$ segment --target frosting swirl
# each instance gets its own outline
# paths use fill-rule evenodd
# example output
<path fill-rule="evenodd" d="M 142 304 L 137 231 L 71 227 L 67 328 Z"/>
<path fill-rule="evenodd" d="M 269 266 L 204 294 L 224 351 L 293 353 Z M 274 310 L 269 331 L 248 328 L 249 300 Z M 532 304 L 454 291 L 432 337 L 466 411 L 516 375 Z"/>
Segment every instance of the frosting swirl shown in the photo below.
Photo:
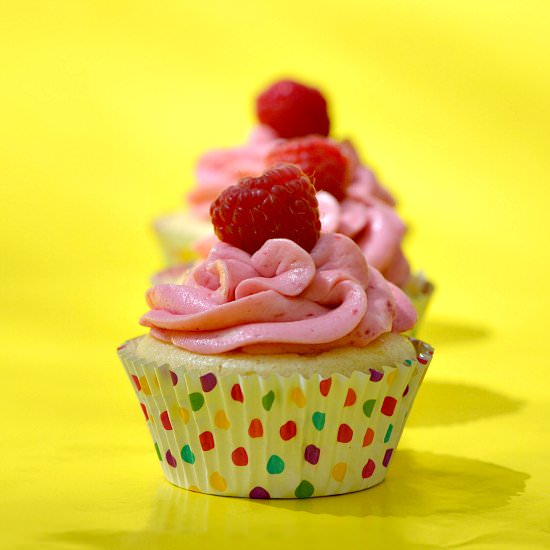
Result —
<path fill-rule="evenodd" d="M 253 353 L 313 353 L 344 346 L 365 347 L 383 333 L 406 331 L 414 325 L 416 314 L 412 305 L 402 291 L 388 281 L 374 268 L 368 267 L 362 252 L 352 240 L 341 234 L 323 233 L 310 254 L 289 239 L 269 239 L 253 256 L 224 242 L 217 244 L 210 252 L 209 257 L 186 274 L 183 284 L 158 284 L 148 291 L 147 300 L 151 310 L 142 317 L 141 324 L 151 328 L 152 336 L 190 351 L 205 354 L 217 354 L 237 350 Z"/>

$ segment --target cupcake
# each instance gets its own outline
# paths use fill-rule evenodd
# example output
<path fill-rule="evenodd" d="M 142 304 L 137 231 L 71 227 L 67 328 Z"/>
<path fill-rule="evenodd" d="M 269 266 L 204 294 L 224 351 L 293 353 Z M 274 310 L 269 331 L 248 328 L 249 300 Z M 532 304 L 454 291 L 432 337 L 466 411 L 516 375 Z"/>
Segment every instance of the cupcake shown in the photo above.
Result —
<path fill-rule="evenodd" d="M 359 246 L 346 235 L 320 232 L 319 212 L 314 188 L 308 177 L 295 165 L 281 164 L 226 189 L 211 206 L 212 220 L 219 241 L 203 260 L 183 274 L 178 284 L 157 284 L 146 293 L 149 309 L 140 322 L 151 331 L 122 345 L 118 351 L 135 391 L 152 436 L 158 458 L 168 481 L 184 489 L 219 495 L 259 498 L 301 498 L 346 493 L 371 487 L 384 479 L 411 407 L 432 356 L 432 348 L 402 334 L 413 327 L 417 314 L 406 295 L 367 262 Z"/>
<path fill-rule="evenodd" d="M 208 219 L 210 204 L 220 192 L 243 177 L 259 175 L 265 169 L 280 162 L 296 163 L 312 180 L 317 190 L 323 231 L 340 232 L 354 239 L 363 251 L 369 264 L 380 270 L 387 279 L 396 284 L 409 295 L 421 319 L 433 291 L 433 286 L 422 273 L 412 273 L 409 264 L 402 251 L 402 243 L 407 228 L 396 212 L 394 198 L 379 182 L 372 171 L 361 160 L 350 141 L 339 142 L 329 137 L 330 123 L 326 101 L 318 90 L 293 81 L 284 80 L 274 84 L 257 97 L 256 110 L 259 123 L 243 146 L 208 152 L 199 159 L 196 170 L 197 185 L 187 196 L 188 212 L 180 211 L 155 220 L 155 228 L 169 265 L 206 257 L 210 248 L 217 242 Z"/>

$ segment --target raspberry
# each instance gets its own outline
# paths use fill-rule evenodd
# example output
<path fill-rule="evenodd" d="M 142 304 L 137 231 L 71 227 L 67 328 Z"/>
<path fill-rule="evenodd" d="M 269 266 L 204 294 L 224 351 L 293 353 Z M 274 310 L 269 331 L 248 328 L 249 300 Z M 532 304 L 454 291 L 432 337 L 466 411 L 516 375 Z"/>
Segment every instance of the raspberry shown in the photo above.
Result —
<path fill-rule="evenodd" d="M 269 88 L 259 95 L 256 101 L 256 110 L 259 121 L 271 127 L 283 138 L 301 137 L 310 134 L 315 134 L 328 136 L 330 127 L 326 101 L 322 94 L 317 90 L 291 80 L 282 80 L 272 84 Z"/>
<path fill-rule="evenodd" d="M 279 164 L 267 170 L 260 177 L 245 177 L 236 184 L 225 189 L 211 205 L 210 213 L 215 232 L 219 239 L 252 254 L 258 250 L 269 238 L 285 238 L 290 239 L 309 252 L 314 246 L 319 238 L 321 228 L 315 189 L 310 180 L 297 166 L 289 164 Z"/>
<path fill-rule="evenodd" d="M 310 136 L 281 142 L 266 156 L 266 165 L 284 162 L 296 164 L 309 176 L 318 191 L 323 190 L 330 193 L 340 201 L 344 198 L 346 188 L 350 181 L 350 174 L 349 159 L 335 142 L 319 136 Z"/>

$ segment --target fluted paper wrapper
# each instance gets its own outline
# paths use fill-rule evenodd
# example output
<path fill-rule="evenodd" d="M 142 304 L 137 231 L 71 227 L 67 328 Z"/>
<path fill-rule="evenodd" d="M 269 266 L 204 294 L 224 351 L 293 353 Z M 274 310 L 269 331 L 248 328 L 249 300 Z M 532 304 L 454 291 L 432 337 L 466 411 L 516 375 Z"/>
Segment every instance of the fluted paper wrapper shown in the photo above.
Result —
<path fill-rule="evenodd" d="M 166 478 L 175 485 L 189 490 L 219 495 L 258 498 L 303 498 L 352 492 L 372 487 L 384 479 L 415 397 L 434 351 L 424 342 L 412 340 L 417 352 L 417 359 L 398 366 L 356 371 L 349 377 L 336 373 L 329 378 L 313 375 L 307 378 L 295 372 L 292 376 L 225 373 L 200 374 L 187 371 L 185 363 L 174 368 L 145 361 L 135 354 L 136 340 L 130 340 L 119 348 L 118 352 L 135 391 L 153 440 L 157 455 Z"/>

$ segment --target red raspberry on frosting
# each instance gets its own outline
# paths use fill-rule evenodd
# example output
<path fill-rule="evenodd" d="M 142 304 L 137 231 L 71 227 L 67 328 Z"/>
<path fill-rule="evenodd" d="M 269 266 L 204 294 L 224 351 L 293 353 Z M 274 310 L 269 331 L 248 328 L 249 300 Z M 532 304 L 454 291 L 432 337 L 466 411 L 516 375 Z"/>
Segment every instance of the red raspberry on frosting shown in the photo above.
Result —
<path fill-rule="evenodd" d="M 256 103 L 257 116 L 260 122 L 273 128 L 281 138 L 301 137 L 310 134 L 329 136 L 330 124 L 326 101 L 322 94 L 316 89 L 291 80 L 282 80 L 275 83 L 258 96 Z"/>
<path fill-rule="evenodd" d="M 318 241 L 321 227 L 315 189 L 307 175 L 297 166 L 290 164 L 279 164 L 265 171 L 261 176 L 243 178 L 236 184 L 225 189 L 211 205 L 210 213 L 215 232 L 220 240 L 253 254 L 269 239 L 284 238 L 290 239 L 309 252 Z"/>
<path fill-rule="evenodd" d="M 344 198 L 346 188 L 350 181 L 350 160 L 342 151 L 338 144 L 326 138 L 319 136 L 309 136 L 307 137 L 281 142 L 267 155 L 266 162 L 268 166 L 277 163 L 284 162 L 296 164 L 310 177 L 317 191 L 323 190 L 330 193 L 340 201 Z"/>

